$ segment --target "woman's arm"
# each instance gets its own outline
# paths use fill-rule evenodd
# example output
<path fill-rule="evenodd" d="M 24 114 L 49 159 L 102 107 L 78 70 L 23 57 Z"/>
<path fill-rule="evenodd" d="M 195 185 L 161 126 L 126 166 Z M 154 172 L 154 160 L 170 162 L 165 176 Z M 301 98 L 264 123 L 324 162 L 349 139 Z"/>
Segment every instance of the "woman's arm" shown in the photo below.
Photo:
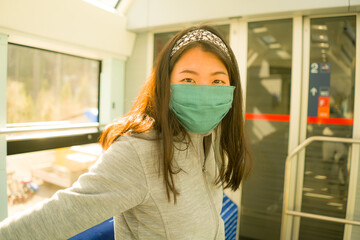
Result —
<path fill-rule="evenodd" d="M 130 143 L 127 140 L 115 142 L 108 150 L 91 168 L 89 172 L 81 176 L 73 186 L 67 189 L 58 191 L 53 197 L 38 204 L 24 212 L 9 218 L 0 223 L 0 239 L 66 239 L 75 235 L 111 217 L 127 210 L 141 203 L 145 198 L 148 192 L 144 172 L 136 152 Z"/>

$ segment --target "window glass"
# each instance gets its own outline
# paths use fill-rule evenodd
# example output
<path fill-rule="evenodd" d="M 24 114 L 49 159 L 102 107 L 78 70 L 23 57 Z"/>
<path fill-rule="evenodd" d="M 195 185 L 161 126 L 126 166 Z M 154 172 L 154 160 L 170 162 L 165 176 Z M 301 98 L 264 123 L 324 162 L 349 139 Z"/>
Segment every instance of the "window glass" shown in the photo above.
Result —
<path fill-rule="evenodd" d="M 355 85 L 356 25 L 356 16 L 346 16 L 343 17 L 315 18 L 310 21 L 310 51 L 309 86 L 307 130 L 307 137 L 316 136 L 341 137 L 351 138 L 353 130 L 354 92 Z M 309 213 L 340 218 L 345 218 L 347 210 L 347 202 L 349 189 L 351 145 L 339 142 L 315 142 L 307 147 L 306 151 L 301 211 Z M 343 239 L 345 226 L 341 223 L 327 222 L 305 218 L 301 218 L 299 239 Z"/>
<path fill-rule="evenodd" d="M 292 69 L 292 19 L 277 20 L 260 22 L 249 22 L 248 27 L 247 81 L 246 102 L 246 127 L 249 133 L 255 162 L 255 166 L 251 177 L 243 183 L 240 218 L 240 239 L 280 239 L 282 200 L 283 193 L 285 160 L 288 152 L 290 109 L 291 73 Z"/>
<path fill-rule="evenodd" d="M 100 144 L 88 144 L 62 148 L 7 156 L 6 160 L 7 172 L 7 186 L 9 217 L 18 212 L 22 211 L 43 200 L 52 196 L 58 190 L 69 187 L 75 182 L 80 175 L 87 172 L 89 168 L 98 158 L 102 151 Z"/>
<path fill-rule="evenodd" d="M 120 3 L 120 0 L 96 0 L 98 1 L 109 6 L 114 7 L 118 4 L 119 1 Z"/>
<path fill-rule="evenodd" d="M 13 44 L 9 44 L 8 51 L 7 87 L 6 91 L 7 95 L 7 123 L 10 126 L 16 126 L 20 123 L 48 122 L 69 123 L 75 123 L 98 122 L 98 101 L 100 61 L 89 59 L 33 48 Z"/>
<path fill-rule="evenodd" d="M 116 8 L 117 8 L 121 1 L 122 0 L 82 0 L 97 7 L 107 11 L 112 12 L 114 13 Z"/>

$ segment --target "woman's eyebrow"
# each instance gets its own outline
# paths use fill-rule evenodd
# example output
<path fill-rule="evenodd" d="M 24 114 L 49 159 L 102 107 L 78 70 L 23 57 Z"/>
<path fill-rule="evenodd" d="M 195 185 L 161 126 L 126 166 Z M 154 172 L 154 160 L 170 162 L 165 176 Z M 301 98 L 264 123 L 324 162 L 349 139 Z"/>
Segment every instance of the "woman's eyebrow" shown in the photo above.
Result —
<path fill-rule="evenodd" d="M 212 76 L 217 75 L 225 75 L 227 76 L 228 74 L 226 72 L 222 71 L 218 71 L 211 73 Z M 183 73 L 188 73 L 196 75 L 198 75 L 198 74 L 197 72 L 192 70 L 186 70 L 188 69 L 181 71 L 180 74 Z"/>
<path fill-rule="evenodd" d="M 218 71 L 211 74 L 211 75 L 215 76 L 213 75 L 220 75 L 218 74 L 223 75 L 227 75 L 225 76 L 229 75 L 225 72 L 223 71 Z"/>
<path fill-rule="evenodd" d="M 195 71 L 191 70 L 184 70 L 179 73 L 188 73 L 196 75 L 197 75 L 199 74 Z"/>

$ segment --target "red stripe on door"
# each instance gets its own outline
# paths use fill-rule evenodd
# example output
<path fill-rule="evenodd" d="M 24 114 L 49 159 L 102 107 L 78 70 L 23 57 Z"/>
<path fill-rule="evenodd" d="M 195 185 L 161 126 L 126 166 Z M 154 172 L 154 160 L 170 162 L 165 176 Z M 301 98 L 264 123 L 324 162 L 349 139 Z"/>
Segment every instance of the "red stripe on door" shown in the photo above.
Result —
<path fill-rule="evenodd" d="M 307 122 L 313 124 L 325 124 L 342 125 L 353 125 L 353 119 L 345 118 L 324 118 L 312 117 L 308 117 Z"/>
<path fill-rule="evenodd" d="M 245 117 L 247 121 L 248 120 L 259 120 L 272 121 L 285 122 L 289 122 L 290 120 L 290 115 L 274 114 L 264 114 L 246 113 Z M 312 124 L 323 124 L 342 125 L 353 125 L 353 119 L 347 118 L 324 118 L 312 117 L 308 117 L 307 119 L 307 123 Z"/>
<path fill-rule="evenodd" d="M 290 115 L 272 114 L 262 114 L 246 113 L 246 120 L 259 120 L 274 121 L 289 122 L 290 118 Z"/>

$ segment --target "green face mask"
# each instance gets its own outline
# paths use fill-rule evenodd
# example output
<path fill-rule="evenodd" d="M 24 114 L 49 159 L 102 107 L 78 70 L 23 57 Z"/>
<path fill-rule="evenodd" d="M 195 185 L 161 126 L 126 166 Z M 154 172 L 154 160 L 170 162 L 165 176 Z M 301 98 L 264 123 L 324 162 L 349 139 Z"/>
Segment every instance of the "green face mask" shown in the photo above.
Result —
<path fill-rule="evenodd" d="M 226 115 L 232 106 L 234 86 L 201 85 L 181 84 L 174 84 L 170 86 L 171 90 L 170 108 L 175 115 L 177 119 L 188 131 L 201 134 L 206 133 L 214 129 Z"/>

